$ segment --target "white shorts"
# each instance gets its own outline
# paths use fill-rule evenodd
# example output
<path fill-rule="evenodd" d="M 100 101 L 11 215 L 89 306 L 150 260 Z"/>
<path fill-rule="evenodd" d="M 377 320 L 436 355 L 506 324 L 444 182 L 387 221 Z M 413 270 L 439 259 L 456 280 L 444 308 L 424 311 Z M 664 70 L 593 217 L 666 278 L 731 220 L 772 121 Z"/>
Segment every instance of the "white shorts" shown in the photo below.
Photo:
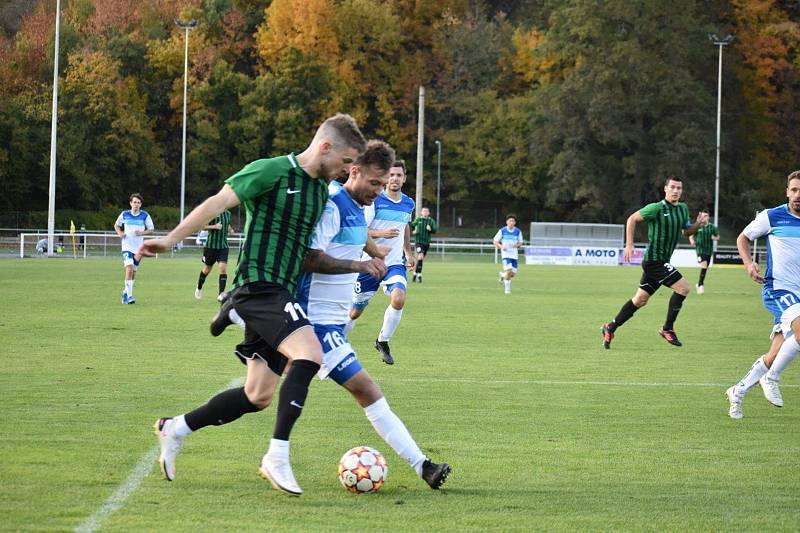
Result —
<path fill-rule="evenodd" d="M 138 271 L 138 267 L 140 262 L 135 259 L 135 253 L 128 251 L 122 251 L 123 260 L 123 264 L 125 267 L 132 266 L 134 271 Z"/>

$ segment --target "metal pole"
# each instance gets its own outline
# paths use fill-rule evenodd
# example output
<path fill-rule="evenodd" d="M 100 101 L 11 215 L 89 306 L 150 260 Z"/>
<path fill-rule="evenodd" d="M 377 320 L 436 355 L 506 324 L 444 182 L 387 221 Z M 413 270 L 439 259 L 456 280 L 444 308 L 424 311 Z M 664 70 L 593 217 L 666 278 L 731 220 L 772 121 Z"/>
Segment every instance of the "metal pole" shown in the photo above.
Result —
<path fill-rule="evenodd" d="M 197 26 L 197 20 L 191 20 L 186 22 L 176 19 L 175 21 L 176 25 L 183 29 L 185 34 L 184 72 L 183 101 L 182 138 L 181 172 L 180 195 L 180 221 L 182 222 L 184 218 L 185 206 L 185 184 L 186 162 L 186 141 L 187 119 L 187 100 L 188 78 L 188 47 L 189 31 Z"/>
<path fill-rule="evenodd" d="M 440 193 L 441 171 L 441 143 L 438 139 L 435 142 L 437 146 L 437 176 L 436 199 L 436 220 L 437 228 L 440 224 Z"/>
<path fill-rule="evenodd" d="M 709 39 L 719 49 L 718 60 L 718 80 L 716 142 L 715 184 L 714 201 L 714 225 L 719 226 L 719 196 L 720 174 L 721 136 L 722 78 L 722 55 L 723 47 L 728 45 L 733 41 L 734 36 L 730 34 L 721 39 L 715 34 L 708 34 Z M 712 244 L 715 252 L 717 248 L 717 240 Z"/>
<path fill-rule="evenodd" d="M 418 132 L 416 172 L 416 215 L 420 216 L 421 210 L 423 206 L 423 169 L 424 159 L 423 155 L 424 133 L 424 117 L 425 91 L 424 87 L 420 85 L 419 90 Z"/>
<path fill-rule="evenodd" d="M 54 230 L 56 175 L 57 122 L 58 96 L 59 45 L 60 35 L 60 0 L 56 1 L 56 17 L 55 34 L 53 88 L 51 134 L 50 166 L 49 179 L 48 224 L 48 237 L 47 256 L 54 256 Z"/>

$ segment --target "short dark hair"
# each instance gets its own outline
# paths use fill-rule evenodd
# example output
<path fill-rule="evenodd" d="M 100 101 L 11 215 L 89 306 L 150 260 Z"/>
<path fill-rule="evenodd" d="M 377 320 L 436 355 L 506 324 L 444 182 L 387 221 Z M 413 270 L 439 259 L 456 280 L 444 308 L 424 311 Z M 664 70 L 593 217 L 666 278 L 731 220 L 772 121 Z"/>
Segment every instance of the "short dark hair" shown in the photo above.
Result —
<path fill-rule="evenodd" d="M 710 213 L 709 209 L 704 207 L 705 208 L 701 208 L 699 212 L 702 213 Z"/>
<path fill-rule="evenodd" d="M 793 179 L 800 179 L 800 170 L 796 170 L 789 174 L 787 178 L 787 188 L 789 184 Z"/>
<path fill-rule="evenodd" d="M 683 181 L 683 179 L 681 177 L 673 175 L 671 175 L 667 177 L 664 184 L 665 186 L 671 181 L 677 181 L 682 183 Z"/>
<path fill-rule="evenodd" d="M 403 175 L 407 174 L 407 171 L 406 166 L 404 160 L 400 159 L 395 159 L 394 164 L 393 162 L 392 167 L 401 167 L 403 170 Z"/>
<path fill-rule="evenodd" d="M 133 200 L 134 198 L 138 198 L 143 204 L 143 199 L 140 193 L 136 192 L 138 193 L 132 193 L 129 197 L 129 202 Z"/>
<path fill-rule="evenodd" d="M 389 144 L 383 141 L 375 140 L 370 140 L 366 146 L 366 150 L 356 159 L 355 164 L 361 166 L 372 166 L 388 172 L 393 165 L 395 156 L 395 151 Z"/>
<path fill-rule="evenodd" d="M 506 214 L 505 220 L 508 221 L 508 220 L 513 218 L 516 224 L 517 220 L 517 216 L 514 214 L 508 214 L 507 216 Z"/>
<path fill-rule="evenodd" d="M 354 118 L 347 114 L 337 113 L 337 114 L 325 120 L 319 128 L 317 132 L 333 136 L 332 141 L 340 147 L 343 145 L 347 147 L 356 149 L 359 153 L 363 153 L 367 146 L 367 143 Z"/>

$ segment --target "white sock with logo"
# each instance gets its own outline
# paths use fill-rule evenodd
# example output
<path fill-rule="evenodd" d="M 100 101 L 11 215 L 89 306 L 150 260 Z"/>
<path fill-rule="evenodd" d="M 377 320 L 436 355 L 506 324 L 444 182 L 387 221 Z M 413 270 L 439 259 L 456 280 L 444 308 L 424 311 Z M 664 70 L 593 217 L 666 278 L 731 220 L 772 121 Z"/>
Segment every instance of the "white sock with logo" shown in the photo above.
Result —
<path fill-rule="evenodd" d="M 378 337 L 378 341 L 389 341 L 393 335 L 399 324 L 402 316 L 403 311 L 402 309 L 398 310 L 389 305 L 385 312 L 383 325 Z"/>
<path fill-rule="evenodd" d="M 794 359 L 800 351 L 800 346 L 794 336 L 792 335 L 785 339 L 779 350 L 773 363 L 767 375 L 768 378 L 775 381 L 779 381 L 781 374 L 785 369 Z"/>
<path fill-rule="evenodd" d="M 126 280 L 125 283 L 125 291 L 128 296 L 133 296 L 133 292 L 134 280 Z"/>
<path fill-rule="evenodd" d="M 422 476 L 422 466 L 426 458 L 399 417 L 393 413 L 385 398 L 381 398 L 364 409 L 366 416 L 382 439 L 402 458 L 416 471 L 417 475 Z"/>
<path fill-rule="evenodd" d="M 763 375 L 767 373 L 770 370 L 766 366 L 763 360 L 764 356 L 762 354 L 753 364 L 751 368 L 738 384 L 736 386 L 737 394 L 743 394 L 757 383 Z"/>

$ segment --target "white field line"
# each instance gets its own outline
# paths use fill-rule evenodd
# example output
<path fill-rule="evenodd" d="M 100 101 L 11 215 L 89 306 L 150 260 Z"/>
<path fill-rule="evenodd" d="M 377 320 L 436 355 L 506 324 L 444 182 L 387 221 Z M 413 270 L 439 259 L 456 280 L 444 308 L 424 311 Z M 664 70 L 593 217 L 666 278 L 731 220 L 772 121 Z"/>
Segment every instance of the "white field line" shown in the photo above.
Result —
<path fill-rule="evenodd" d="M 632 387 L 672 387 L 727 388 L 735 381 L 725 384 L 718 383 L 666 382 L 607 381 L 571 381 L 549 380 L 501 380 L 466 378 L 384 378 L 380 382 L 433 383 L 464 383 L 480 385 L 498 385 L 503 384 L 516 385 L 573 386 L 609 386 Z M 800 385 L 790 384 L 781 386 L 781 388 L 798 388 Z"/>
<path fill-rule="evenodd" d="M 157 444 L 142 456 L 126 480 L 120 484 L 111 496 L 91 515 L 81 524 L 75 528 L 75 533 L 90 533 L 99 528 L 103 521 L 124 506 L 127 499 L 137 490 L 141 483 L 150 473 L 160 453 L 160 448 Z M 218 393 L 233 387 L 241 386 L 244 378 L 235 378 L 224 388 L 217 392 Z"/>

